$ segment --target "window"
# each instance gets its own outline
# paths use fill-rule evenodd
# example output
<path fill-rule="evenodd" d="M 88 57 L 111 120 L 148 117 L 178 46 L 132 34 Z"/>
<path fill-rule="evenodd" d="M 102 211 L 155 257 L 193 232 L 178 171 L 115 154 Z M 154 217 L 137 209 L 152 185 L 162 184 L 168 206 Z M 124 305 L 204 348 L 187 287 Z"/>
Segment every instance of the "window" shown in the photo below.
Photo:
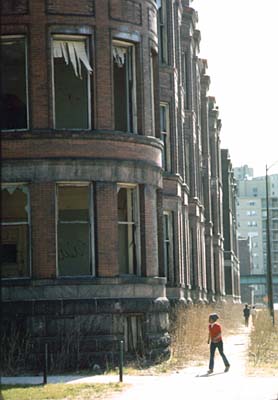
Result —
<path fill-rule="evenodd" d="M 130 187 L 118 186 L 118 229 L 119 251 L 119 264 L 120 274 L 135 274 L 139 275 L 140 262 L 139 243 L 140 232 L 139 231 L 139 221 L 138 192 L 137 187 Z"/>
<path fill-rule="evenodd" d="M 171 169 L 171 160 L 170 141 L 169 110 L 169 106 L 170 105 L 161 103 L 160 108 L 160 120 L 161 136 L 161 140 L 162 140 L 164 144 L 163 159 L 163 167 L 165 171 L 170 171 Z"/>
<path fill-rule="evenodd" d="M 2 219 L 1 226 L 1 252 L 2 256 L 1 275 L 2 278 L 21 278 L 30 276 L 30 228 L 29 192 L 27 185 L 8 185 L 1 188 L 1 215 Z"/>
<path fill-rule="evenodd" d="M 173 272 L 173 222 L 172 213 L 170 212 L 164 212 L 164 266 L 165 276 L 167 277 L 167 281 L 170 281 L 170 273 L 171 269 Z"/>
<path fill-rule="evenodd" d="M 113 56 L 114 88 L 114 108 L 115 130 L 134 133 L 137 133 L 137 112 L 136 89 L 136 77 L 135 46 L 130 43 L 117 41 L 113 41 Z"/>
<path fill-rule="evenodd" d="M 143 315 L 136 315 L 128 314 L 123 316 L 124 328 L 124 343 L 126 352 L 135 353 L 141 355 L 143 354 L 144 347 L 143 332 L 144 320 Z"/>
<path fill-rule="evenodd" d="M 83 37 L 58 36 L 54 35 L 52 43 L 54 94 L 54 116 L 56 129 L 90 129 L 91 125 L 90 86 L 90 75 L 92 72 L 88 57 L 87 40 Z"/>
<path fill-rule="evenodd" d="M 166 0 L 161 0 L 160 4 L 158 6 L 158 14 L 159 30 L 158 35 L 159 33 L 159 54 L 160 62 L 163 63 L 167 64 L 168 62 L 168 35 L 167 8 L 167 4 Z"/>
<path fill-rule="evenodd" d="M 5 36 L 1 38 L 1 99 L 0 103 L 1 121 L 0 125 L 2 130 L 15 130 L 28 129 L 28 106 L 27 83 L 27 54 L 25 37 L 21 36 Z"/>
<path fill-rule="evenodd" d="M 187 53 L 184 53 L 182 56 L 182 60 L 183 66 L 182 64 L 183 72 L 183 80 L 184 98 L 184 105 L 185 109 L 188 109 L 189 107 L 189 81 L 188 70 L 187 66 L 188 58 Z"/>
<path fill-rule="evenodd" d="M 59 185 L 57 189 L 57 212 L 58 216 L 57 221 L 58 262 L 58 276 L 67 276 L 92 275 L 92 235 L 91 222 L 93 217 L 92 212 L 92 190 L 90 185 L 70 186 L 72 185 Z"/>
<path fill-rule="evenodd" d="M 151 100 L 152 118 L 152 135 L 155 136 L 155 79 L 155 52 L 153 51 L 151 51 L 150 57 L 150 61 L 151 89 Z"/>

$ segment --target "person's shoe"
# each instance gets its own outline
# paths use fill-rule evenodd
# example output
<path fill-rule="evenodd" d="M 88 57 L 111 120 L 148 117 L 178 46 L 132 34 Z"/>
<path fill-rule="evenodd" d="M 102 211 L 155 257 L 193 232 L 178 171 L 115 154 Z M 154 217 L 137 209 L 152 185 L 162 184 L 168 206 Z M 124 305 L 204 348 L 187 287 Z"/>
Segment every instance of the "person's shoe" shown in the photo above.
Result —
<path fill-rule="evenodd" d="M 207 373 L 210 374 L 214 373 L 213 372 L 212 368 L 211 370 L 210 368 Z"/>
<path fill-rule="evenodd" d="M 226 366 L 224 372 L 228 372 L 230 368 L 230 366 Z"/>

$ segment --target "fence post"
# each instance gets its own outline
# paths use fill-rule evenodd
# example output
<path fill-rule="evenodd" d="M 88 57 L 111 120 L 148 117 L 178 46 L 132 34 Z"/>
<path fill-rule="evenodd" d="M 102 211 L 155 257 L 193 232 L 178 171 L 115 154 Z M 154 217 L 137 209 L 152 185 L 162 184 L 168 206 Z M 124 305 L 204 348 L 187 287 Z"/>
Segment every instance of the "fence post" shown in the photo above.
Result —
<path fill-rule="evenodd" d="M 43 380 L 43 384 L 47 384 L 47 380 L 48 364 L 48 345 L 49 344 L 45 343 L 44 352 L 44 369 Z"/>
<path fill-rule="evenodd" d="M 123 358 L 124 344 L 123 340 L 120 340 L 119 358 L 119 378 L 120 382 L 123 382 Z"/>

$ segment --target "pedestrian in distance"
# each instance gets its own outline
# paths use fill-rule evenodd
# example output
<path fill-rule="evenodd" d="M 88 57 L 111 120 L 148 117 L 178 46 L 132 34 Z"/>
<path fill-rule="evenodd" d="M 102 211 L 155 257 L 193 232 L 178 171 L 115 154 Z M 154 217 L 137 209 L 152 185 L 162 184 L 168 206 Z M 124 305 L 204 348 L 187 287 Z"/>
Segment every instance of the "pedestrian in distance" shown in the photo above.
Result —
<path fill-rule="evenodd" d="M 249 325 L 250 309 L 248 305 L 249 304 L 245 304 L 245 306 L 243 310 L 243 313 L 245 321 L 245 326 L 248 327 Z"/>
<path fill-rule="evenodd" d="M 223 347 L 222 334 L 222 328 L 220 324 L 221 323 L 216 322 L 219 318 L 219 316 L 215 313 L 213 313 L 209 315 L 209 325 L 208 344 L 210 344 L 210 354 L 209 367 L 208 374 L 209 374 L 213 373 L 214 367 L 214 360 L 216 348 L 218 349 L 219 353 L 221 356 L 225 366 L 225 368 L 224 372 L 228 372 L 230 367 L 230 365 L 224 353 Z"/>
<path fill-rule="evenodd" d="M 250 311 L 250 312 L 252 318 L 252 322 L 253 326 L 254 326 L 257 315 L 257 312 L 256 307 L 257 306 L 253 305 Z"/>

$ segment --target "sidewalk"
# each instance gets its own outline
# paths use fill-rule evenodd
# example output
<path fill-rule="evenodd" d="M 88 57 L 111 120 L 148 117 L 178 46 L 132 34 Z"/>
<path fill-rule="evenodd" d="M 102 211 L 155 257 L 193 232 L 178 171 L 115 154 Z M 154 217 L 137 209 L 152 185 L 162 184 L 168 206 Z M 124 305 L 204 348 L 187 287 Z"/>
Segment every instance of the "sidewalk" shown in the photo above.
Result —
<path fill-rule="evenodd" d="M 229 337 L 224 340 L 224 351 L 231 365 L 231 369 L 228 373 L 224 373 L 224 366 L 221 358 L 217 355 L 215 361 L 215 372 L 211 375 L 206 375 L 207 365 L 186 368 L 177 373 L 169 375 L 151 376 L 123 376 L 124 383 L 131 384 L 129 388 L 123 392 L 112 397 L 111 400 L 158 400 L 190 399 L 199 400 L 221 399 L 230 400 L 278 400 L 278 377 L 249 377 L 245 376 L 245 360 L 247 356 L 248 336 L 248 329 L 244 328 L 239 335 Z M 102 383 L 119 382 L 119 375 L 110 375 L 80 376 L 72 375 L 74 376 L 48 376 L 48 383 L 68 383 L 72 384 L 85 383 Z M 2 384 L 42 384 L 42 377 L 7 377 L 2 379 Z"/>

